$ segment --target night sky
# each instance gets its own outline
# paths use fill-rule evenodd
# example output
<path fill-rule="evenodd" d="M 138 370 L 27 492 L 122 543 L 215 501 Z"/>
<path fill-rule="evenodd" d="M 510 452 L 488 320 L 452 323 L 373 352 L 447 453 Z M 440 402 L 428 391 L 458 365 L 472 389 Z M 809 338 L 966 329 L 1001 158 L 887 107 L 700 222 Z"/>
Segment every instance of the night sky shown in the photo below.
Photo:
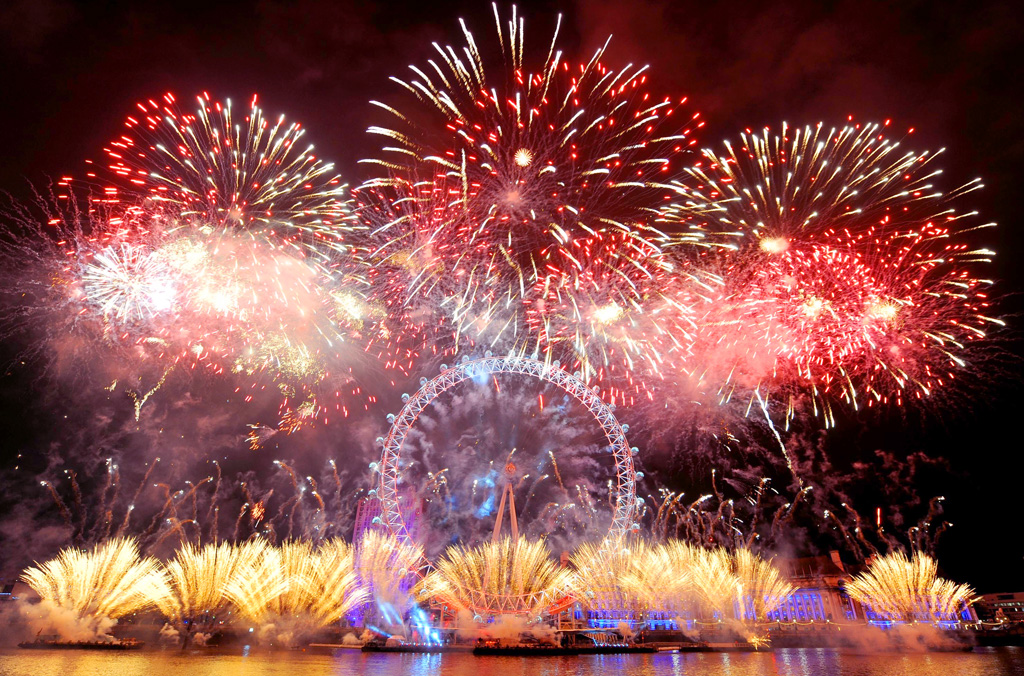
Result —
<path fill-rule="evenodd" d="M 1017 3 L 825 2 L 748 4 L 588 0 L 580 3 L 521 3 L 529 45 L 542 49 L 561 11 L 565 48 L 589 55 L 613 33 L 608 62 L 650 63 L 653 92 L 688 95 L 707 123 L 698 136 L 701 145 L 717 145 L 742 131 L 781 123 L 842 125 L 851 114 L 858 122 L 891 119 L 894 129 L 916 129 L 905 143 L 916 150 L 945 147 L 940 187 L 948 190 L 980 175 L 987 186 L 964 203 L 1000 225 L 984 242 L 999 253 L 991 273 L 999 282 L 1003 315 L 1018 315 L 1024 280 L 1019 196 L 1024 174 L 1024 118 L 1022 110 L 1024 7 Z M 461 44 L 457 18 L 464 17 L 478 38 L 493 31 L 490 4 L 483 2 L 374 3 L 315 0 L 276 2 L 75 3 L 58 0 L 8 0 L 0 5 L 0 188 L 25 198 L 30 181 L 84 173 L 85 159 L 99 159 L 102 146 L 117 134 L 136 101 L 174 91 L 185 106 L 201 91 L 242 103 L 256 93 L 269 117 L 282 112 L 306 126 L 308 137 L 352 184 L 361 178 L 358 160 L 373 153 L 378 144 L 363 131 L 381 118 L 367 102 L 397 93 L 387 78 L 431 57 L 431 42 Z M 851 454 L 875 444 L 897 452 L 921 451 L 949 459 L 954 490 L 947 492 L 946 516 L 956 524 L 940 547 L 940 561 L 950 577 L 971 582 L 980 592 L 1024 590 L 1024 542 L 1020 537 L 1022 475 L 1018 470 L 1022 401 L 1016 356 L 1024 353 L 1017 338 L 1004 341 L 1008 357 L 990 386 L 951 410 L 932 411 L 924 419 L 890 420 L 869 431 L 846 425 Z M 31 425 L 12 428 L 24 415 L 23 380 L 6 376 L 0 383 L 1 420 L 11 433 L 0 434 L 3 463 L 32 448 Z M 1021 319 L 1009 318 L 1018 334 Z"/>

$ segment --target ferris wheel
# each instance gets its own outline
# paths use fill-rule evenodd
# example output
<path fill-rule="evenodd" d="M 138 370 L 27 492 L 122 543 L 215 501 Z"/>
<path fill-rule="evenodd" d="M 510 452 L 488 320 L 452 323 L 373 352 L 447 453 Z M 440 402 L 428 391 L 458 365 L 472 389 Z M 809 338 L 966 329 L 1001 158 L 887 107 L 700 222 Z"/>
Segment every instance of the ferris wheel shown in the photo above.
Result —
<path fill-rule="evenodd" d="M 472 360 L 465 358 L 456 366 L 442 365 L 440 374 L 432 379 L 421 378 L 421 388 L 413 395 L 402 394 L 404 406 L 398 415 L 389 414 L 390 429 L 386 437 L 377 439 L 383 448 L 379 468 L 380 474 L 379 495 L 382 509 L 381 520 L 391 533 L 401 540 L 411 540 L 402 511 L 398 487 L 401 458 L 408 433 L 422 412 L 438 396 L 465 380 L 501 374 L 518 374 L 533 377 L 559 388 L 582 404 L 601 427 L 607 442 L 606 450 L 614 456 L 616 480 L 614 490 L 614 511 L 608 538 L 617 539 L 638 529 L 635 519 L 638 508 L 636 493 L 637 472 L 634 467 L 633 457 L 639 450 L 629 447 L 625 435 L 629 427 L 619 423 L 614 414 L 614 406 L 605 403 L 581 378 L 562 369 L 558 362 L 551 363 L 516 355 L 497 357 L 489 355 L 483 358 Z"/>

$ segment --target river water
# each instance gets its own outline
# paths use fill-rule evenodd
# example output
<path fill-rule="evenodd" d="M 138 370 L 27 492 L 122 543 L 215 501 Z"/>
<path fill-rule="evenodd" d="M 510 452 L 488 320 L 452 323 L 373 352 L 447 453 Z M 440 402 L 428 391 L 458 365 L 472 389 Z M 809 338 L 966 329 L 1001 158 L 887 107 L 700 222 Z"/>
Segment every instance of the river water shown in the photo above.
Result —
<path fill-rule="evenodd" d="M 978 648 L 972 653 L 884 654 L 852 654 L 823 649 L 786 649 L 768 653 L 707 653 L 556 657 L 477 657 L 467 654 L 424 655 L 365 653 L 345 650 L 334 656 L 297 653 L 266 653 L 243 655 L 185 655 L 175 652 L 146 651 L 127 653 L 107 653 L 72 651 L 0 651 L 0 676 L 407 676 L 582 676 L 592 674 L 631 676 L 697 675 L 702 676 L 836 676 L 991 676 L 997 674 L 1024 674 L 1024 648 L 1005 648 Z"/>

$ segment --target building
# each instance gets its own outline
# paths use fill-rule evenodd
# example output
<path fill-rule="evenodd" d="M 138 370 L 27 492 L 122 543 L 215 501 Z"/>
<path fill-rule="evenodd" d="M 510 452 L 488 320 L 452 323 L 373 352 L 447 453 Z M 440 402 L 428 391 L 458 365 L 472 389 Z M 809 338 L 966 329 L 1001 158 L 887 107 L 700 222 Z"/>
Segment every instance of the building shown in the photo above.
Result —
<path fill-rule="evenodd" d="M 796 589 L 778 609 L 768 614 L 768 618 L 780 622 L 798 623 L 854 621 L 865 618 L 862 610 L 844 591 L 845 584 L 857 573 L 842 561 L 838 551 L 833 550 L 826 556 L 817 556 L 788 559 L 777 559 L 773 561 Z"/>
<path fill-rule="evenodd" d="M 846 584 L 861 570 L 860 566 L 845 564 L 837 551 L 833 550 L 826 556 L 816 556 L 791 559 L 776 559 L 775 563 L 796 589 L 779 609 L 768 614 L 768 618 L 777 622 L 804 625 L 819 623 L 865 622 L 886 625 L 891 623 L 889 618 L 879 616 L 871 610 L 850 598 L 845 591 Z M 955 616 L 942 618 L 942 623 L 976 622 L 978 618 L 974 609 L 969 606 L 961 609 Z M 917 621 L 931 621 L 931 615 L 923 609 Z M 1024 594 L 1020 594 L 1018 606 L 1024 614 Z"/>
<path fill-rule="evenodd" d="M 1024 591 L 1014 593 L 993 593 L 981 595 L 978 605 L 979 614 L 991 621 L 1024 621 Z"/>

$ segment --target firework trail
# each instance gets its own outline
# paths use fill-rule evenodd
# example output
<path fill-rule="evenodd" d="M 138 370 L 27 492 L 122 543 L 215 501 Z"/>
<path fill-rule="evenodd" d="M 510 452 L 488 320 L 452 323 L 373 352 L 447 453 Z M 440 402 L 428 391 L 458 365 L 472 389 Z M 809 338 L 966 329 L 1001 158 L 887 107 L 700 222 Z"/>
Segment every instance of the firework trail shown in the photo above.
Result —
<path fill-rule="evenodd" d="M 253 100 L 243 124 L 234 124 L 230 107 L 200 96 L 197 114 L 182 113 L 168 94 L 161 104 L 139 104 L 145 114 L 127 119 L 127 132 L 107 149 L 114 186 L 103 189 L 103 196 L 40 195 L 36 206 L 11 205 L 4 214 L 16 233 L 0 250 L 15 265 L 5 321 L 15 331 L 45 325 L 52 337 L 37 347 L 51 347 L 54 362 L 100 360 L 112 389 L 122 382 L 140 384 L 126 389 L 139 418 L 143 404 L 163 386 L 173 371 L 198 372 L 241 380 L 235 395 L 248 403 L 267 390 L 281 394 L 279 429 L 289 434 L 312 422 L 370 406 L 374 399 L 357 381 L 356 373 L 369 364 L 361 341 L 366 284 L 363 261 L 356 247 L 347 243 L 359 227 L 351 217 L 347 189 L 321 160 L 299 147 L 300 127 L 269 124 Z M 59 187 L 79 187 L 66 178 Z"/>
<path fill-rule="evenodd" d="M 732 245 L 713 260 L 724 281 L 720 296 L 698 321 L 703 330 L 694 354 L 716 354 L 716 374 L 708 379 L 721 401 L 765 387 L 786 406 L 789 420 L 801 394 L 808 394 L 816 412 L 829 426 L 834 422 L 833 404 L 840 401 L 853 408 L 893 404 L 931 396 L 971 369 L 971 348 L 1002 322 L 992 317 L 987 290 L 991 283 L 979 274 L 993 253 L 970 243 L 973 231 L 993 224 L 973 224 L 974 212 L 958 213 L 952 202 L 982 186 L 976 180 L 946 195 L 932 186 L 934 154 L 905 152 L 874 124 L 830 129 L 823 126 L 790 129 L 784 125 L 778 135 L 744 133 L 738 146 L 727 145 L 724 153 L 705 149 L 703 165 L 688 170 L 691 182 L 676 184 L 682 196 L 667 208 L 675 219 L 733 235 Z"/>
<path fill-rule="evenodd" d="M 382 239 L 380 260 L 393 264 L 394 280 L 384 284 L 386 306 L 409 309 L 410 322 L 442 316 L 454 344 L 479 342 L 503 348 L 536 343 L 536 338 L 524 324 L 524 300 L 534 295 L 553 265 L 565 271 L 578 254 L 577 241 L 594 239 L 621 244 L 619 255 L 647 274 L 655 274 L 660 264 L 648 253 L 673 244 L 703 242 L 703 233 L 682 223 L 669 232 L 654 226 L 664 199 L 677 192 L 667 182 L 680 172 L 700 115 L 681 112 L 686 99 L 655 98 L 647 92 L 647 68 L 629 65 L 617 71 L 604 65 L 605 45 L 582 64 L 569 63 L 559 48 L 557 26 L 542 61 L 526 54 L 524 23 L 513 8 L 511 20 L 505 23 L 494 8 L 498 43 L 481 49 L 464 23 L 465 48 L 435 46 L 439 56 L 429 69 L 413 66 L 411 80 L 392 79 L 416 99 L 412 110 L 372 102 L 389 114 L 390 124 L 368 129 L 386 141 L 381 157 L 365 161 L 379 173 L 360 188 L 371 229 Z M 393 351 L 399 364 L 412 357 L 412 349 Z M 501 54 L 491 59 L 491 47 Z"/>
<path fill-rule="evenodd" d="M 506 537 L 498 541 L 484 544 L 474 548 L 455 546 L 448 549 L 443 556 L 417 586 L 418 596 L 444 602 L 454 609 L 467 610 L 482 618 L 501 615 L 524 615 L 537 618 L 550 606 L 572 592 L 572 573 L 552 560 L 543 541 L 530 542 L 522 538 L 516 541 Z"/>
<path fill-rule="evenodd" d="M 147 579 L 158 571 L 158 562 L 151 558 L 141 558 L 135 540 L 127 538 L 116 538 L 88 550 L 72 548 L 63 550 L 56 558 L 26 570 L 22 578 L 52 610 L 72 614 L 78 621 L 75 631 L 86 633 L 88 638 L 104 634 L 113 620 L 146 609 L 151 603 L 143 592 Z M 66 627 L 54 622 L 54 628 L 60 631 Z"/>
<path fill-rule="evenodd" d="M 909 558 L 900 551 L 874 560 L 867 570 L 846 585 L 846 592 L 855 600 L 868 607 L 881 618 L 905 622 L 922 621 L 932 622 L 956 619 L 961 612 L 975 600 L 975 592 L 967 585 L 955 583 L 937 576 L 937 562 L 927 555 L 917 552 Z"/>
<path fill-rule="evenodd" d="M 185 543 L 175 554 L 173 559 L 164 564 L 161 574 L 155 574 L 148 579 L 145 589 L 146 596 L 178 633 L 184 648 L 196 634 L 211 634 L 219 618 L 222 622 L 230 607 L 230 601 L 226 592 L 228 584 L 240 570 L 259 558 L 266 546 L 263 542 L 256 540 L 237 545 L 224 543 L 201 546 Z"/>

